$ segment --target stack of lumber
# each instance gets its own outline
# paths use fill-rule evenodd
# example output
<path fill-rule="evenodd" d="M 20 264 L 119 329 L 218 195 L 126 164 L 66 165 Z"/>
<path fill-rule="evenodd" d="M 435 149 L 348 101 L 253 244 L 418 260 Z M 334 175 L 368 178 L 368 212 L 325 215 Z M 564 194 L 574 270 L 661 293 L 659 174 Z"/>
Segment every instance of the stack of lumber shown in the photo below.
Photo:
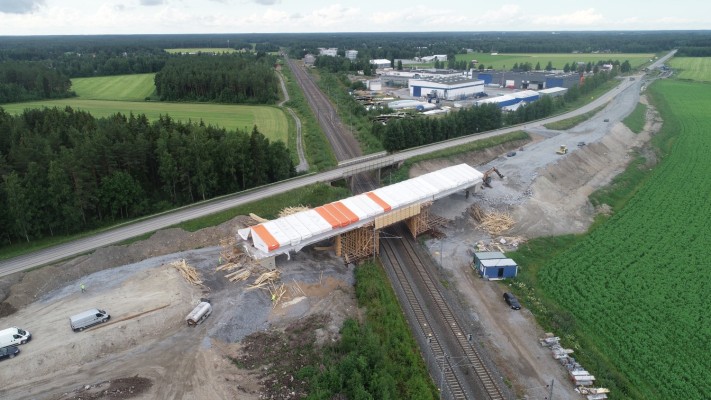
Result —
<path fill-rule="evenodd" d="M 247 279 L 251 276 L 252 272 L 249 268 L 240 268 L 238 271 L 232 272 L 226 275 L 225 274 L 225 278 L 232 282 L 242 281 Z"/>
<path fill-rule="evenodd" d="M 484 218 L 485 214 L 478 204 L 474 204 L 473 206 L 469 208 L 469 213 L 472 217 L 477 223 L 481 223 L 483 218 Z"/>
<path fill-rule="evenodd" d="M 280 211 L 278 215 L 280 218 L 285 217 L 299 212 L 306 211 L 307 211 L 311 208 L 301 205 L 297 205 L 299 206 L 287 207 L 286 207 Z"/>
<path fill-rule="evenodd" d="M 280 278 L 280 273 L 277 269 L 265 272 L 260 275 L 249 288 L 250 289 L 258 288 L 262 287 L 266 285 L 271 285 Z"/>
<path fill-rule="evenodd" d="M 186 259 L 181 259 L 168 264 L 178 270 L 184 279 L 190 283 L 194 285 L 200 286 L 204 286 L 202 279 L 196 269 L 187 264 Z"/>
<path fill-rule="evenodd" d="M 515 222 L 510 214 L 506 213 L 498 212 L 488 212 L 481 218 L 480 227 L 493 236 L 499 235 L 507 231 L 512 228 Z"/>
<path fill-rule="evenodd" d="M 251 218 L 258 223 L 261 223 L 268 222 L 268 220 L 257 215 L 253 213 L 249 213 L 250 218 Z"/>
<path fill-rule="evenodd" d="M 583 395 L 585 395 L 588 400 L 602 400 L 607 399 L 607 394 L 610 393 L 610 390 L 606 388 L 594 388 L 580 387 L 576 389 L 576 390 Z"/>

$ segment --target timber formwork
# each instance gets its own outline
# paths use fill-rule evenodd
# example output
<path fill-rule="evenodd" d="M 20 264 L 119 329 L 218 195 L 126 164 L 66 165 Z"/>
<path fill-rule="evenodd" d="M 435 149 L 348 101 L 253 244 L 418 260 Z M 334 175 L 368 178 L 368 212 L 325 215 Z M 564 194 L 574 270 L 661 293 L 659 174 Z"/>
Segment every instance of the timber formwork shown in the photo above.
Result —
<path fill-rule="evenodd" d="M 335 241 L 335 248 L 336 256 L 343 257 L 346 263 L 356 263 L 379 253 L 379 241 L 380 231 L 375 229 L 374 224 L 370 224 L 359 228 L 337 235 Z"/>
<path fill-rule="evenodd" d="M 413 238 L 415 238 L 421 234 L 431 229 L 430 218 L 430 207 L 433 203 L 430 202 L 426 203 L 421 203 L 419 213 L 406 220 L 405 222 Z"/>

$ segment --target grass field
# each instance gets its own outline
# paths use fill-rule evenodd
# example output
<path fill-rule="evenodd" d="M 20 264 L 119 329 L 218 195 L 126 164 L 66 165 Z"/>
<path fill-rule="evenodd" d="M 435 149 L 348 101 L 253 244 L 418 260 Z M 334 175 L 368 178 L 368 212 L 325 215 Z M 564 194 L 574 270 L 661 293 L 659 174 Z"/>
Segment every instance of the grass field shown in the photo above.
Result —
<path fill-rule="evenodd" d="M 489 53 L 466 53 L 455 55 L 458 61 L 464 60 L 468 61 L 475 59 L 481 64 L 483 63 L 487 68 L 491 66 L 495 69 L 511 69 L 514 64 L 519 64 L 529 62 L 535 67 L 536 63 L 540 63 L 541 68 L 545 68 L 548 62 L 552 62 L 553 67 L 561 71 L 566 63 L 581 62 L 591 62 L 595 63 L 600 60 L 619 60 L 621 63 L 628 60 L 633 68 L 638 67 L 646 63 L 655 56 L 654 54 L 636 53 L 600 54 L 573 54 L 569 53 L 561 54 L 550 53 L 534 54 L 504 54 L 492 55 Z"/>
<path fill-rule="evenodd" d="M 677 76 L 680 79 L 688 79 L 703 82 L 711 82 L 711 57 L 675 57 L 670 62 L 671 67 L 676 70 Z"/>
<path fill-rule="evenodd" d="M 164 51 L 173 54 L 181 54 L 185 53 L 185 54 L 208 53 L 232 53 L 238 51 L 233 48 L 175 48 L 173 49 L 164 49 Z"/>
<path fill-rule="evenodd" d="M 711 315 L 708 311 L 708 294 L 711 289 L 711 271 L 708 267 L 707 249 L 711 248 L 711 228 L 707 216 L 711 214 L 711 203 L 706 195 L 711 192 L 711 164 L 706 159 L 711 144 L 711 121 L 706 116 L 711 106 L 711 85 L 663 79 L 648 88 L 664 121 L 663 130 L 652 139 L 665 155 L 654 170 L 619 187 L 628 197 L 626 204 L 585 236 L 569 243 L 567 249 L 557 254 L 541 268 L 537 276 L 542 298 L 557 305 L 563 311 L 555 313 L 561 327 L 570 330 L 563 335 L 576 350 L 576 358 L 598 378 L 596 384 L 612 386 L 614 398 L 637 399 L 707 399 L 711 388 Z M 647 171 L 638 164 L 631 169 Z"/>
<path fill-rule="evenodd" d="M 10 113 L 19 114 L 28 108 L 57 107 L 63 108 L 67 106 L 89 112 L 96 117 L 105 117 L 120 112 L 126 114 L 145 114 L 151 120 L 157 120 L 160 115 L 170 115 L 173 119 L 185 122 L 189 120 L 196 122 L 202 120 L 207 124 L 232 129 L 245 129 L 249 132 L 255 124 L 260 131 L 271 140 L 280 140 L 287 144 L 288 136 L 288 122 L 282 109 L 272 106 L 226 105 L 222 104 L 200 103 L 131 102 L 125 101 L 93 100 L 78 98 L 56 100 L 7 104 L 0 106 Z"/>
<path fill-rule="evenodd" d="M 72 88 L 81 99 L 92 100 L 142 101 L 147 97 L 151 96 L 155 93 L 154 73 L 146 74 L 83 78 L 72 79 Z"/>

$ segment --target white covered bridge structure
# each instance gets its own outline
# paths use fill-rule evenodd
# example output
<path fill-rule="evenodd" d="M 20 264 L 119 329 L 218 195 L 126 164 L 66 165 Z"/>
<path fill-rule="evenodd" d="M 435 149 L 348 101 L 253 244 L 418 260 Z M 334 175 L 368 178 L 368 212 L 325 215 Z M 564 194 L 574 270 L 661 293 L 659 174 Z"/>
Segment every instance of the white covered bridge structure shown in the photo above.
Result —
<path fill-rule="evenodd" d="M 354 262 L 378 253 L 379 241 L 379 231 L 385 227 L 404 220 L 411 233 L 416 236 L 431 228 L 429 208 L 433 201 L 461 191 L 469 192 L 478 184 L 482 183 L 482 173 L 466 164 L 460 164 L 358 195 L 347 198 L 318 207 L 238 230 L 238 235 L 243 241 L 243 249 L 254 259 L 273 262 L 275 256 L 299 251 L 306 246 L 334 238 L 336 255 L 344 257 L 346 262 Z"/>

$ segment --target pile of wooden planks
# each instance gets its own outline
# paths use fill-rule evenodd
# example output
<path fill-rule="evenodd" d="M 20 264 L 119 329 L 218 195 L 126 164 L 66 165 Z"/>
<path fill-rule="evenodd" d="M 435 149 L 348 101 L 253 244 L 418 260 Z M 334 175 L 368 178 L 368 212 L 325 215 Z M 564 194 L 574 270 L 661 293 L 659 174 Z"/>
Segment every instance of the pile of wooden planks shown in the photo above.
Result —
<path fill-rule="evenodd" d="M 481 218 L 480 227 L 491 235 L 499 235 L 507 231 L 512 228 L 515 222 L 513 218 L 510 214 L 506 213 L 498 212 L 491 212 L 486 214 Z"/>
<path fill-rule="evenodd" d="M 560 343 L 560 338 L 555 336 L 551 333 L 546 333 L 544 337 L 539 339 L 541 345 L 550 349 L 554 359 L 557 359 L 566 369 L 571 380 L 576 387 L 578 392 L 586 396 L 590 400 L 602 400 L 607 399 L 607 394 L 610 390 L 603 388 L 588 388 L 594 384 L 595 378 L 592 374 L 583 368 L 574 358 L 569 355 L 573 353 L 573 349 L 564 349 Z"/>
<path fill-rule="evenodd" d="M 184 279 L 190 283 L 194 285 L 205 287 L 204 286 L 201 276 L 196 269 L 188 264 L 185 259 L 181 259 L 168 264 L 178 270 Z"/>
<path fill-rule="evenodd" d="M 296 206 L 294 206 L 286 207 L 279 212 L 278 216 L 281 218 L 281 217 L 285 217 L 296 213 L 309 210 L 310 208 L 306 206 L 300 205 Z"/>

